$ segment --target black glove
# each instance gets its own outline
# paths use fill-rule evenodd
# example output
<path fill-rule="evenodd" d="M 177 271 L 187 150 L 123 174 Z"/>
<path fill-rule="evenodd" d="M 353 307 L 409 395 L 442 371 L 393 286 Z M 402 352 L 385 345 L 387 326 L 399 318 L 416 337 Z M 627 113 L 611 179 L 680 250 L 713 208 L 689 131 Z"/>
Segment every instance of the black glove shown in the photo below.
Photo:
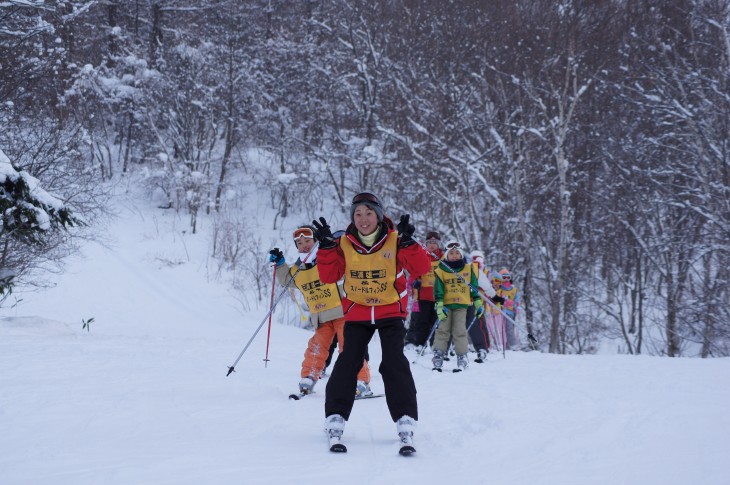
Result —
<path fill-rule="evenodd" d="M 410 223 L 410 214 L 406 214 L 401 216 L 400 221 L 397 225 L 396 228 L 399 234 L 400 243 L 400 247 L 404 248 L 409 246 L 415 243 L 415 241 L 412 237 L 415 231 L 415 227 Z"/>
<path fill-rule="evenodd" d="M 283 253 L 282 252 L 279 248 L 274 248 L 269 252 L 270 256 L 269 257 L 269 261 L 276 264 L 278 266 L 279 266 L 285 262 L 285 258 Z"/>
<path fill-rule="evenodd" d="M 417 290 L 418 290 L 421 288 L 422 284 L 421 280 L 419 279 L 414 281 L 412 287 Z"/>
<path fill-rule="evenodd" d="M 315 239 L 319 242 L 320 248 L 325 249 L 334 248 L 336 244 L 329 225 L 324 217 L 320 217 L 319 222 L 315 220 L 311 222 L 315 229 L 314 234 Z"/>
<path fill-rule="evenodd" d="M 506 301 L 505 300 L 503 297 L 496 295 L 493 297 L 491 297 L 492 302 L 496 304 L 502 304 Z"/>

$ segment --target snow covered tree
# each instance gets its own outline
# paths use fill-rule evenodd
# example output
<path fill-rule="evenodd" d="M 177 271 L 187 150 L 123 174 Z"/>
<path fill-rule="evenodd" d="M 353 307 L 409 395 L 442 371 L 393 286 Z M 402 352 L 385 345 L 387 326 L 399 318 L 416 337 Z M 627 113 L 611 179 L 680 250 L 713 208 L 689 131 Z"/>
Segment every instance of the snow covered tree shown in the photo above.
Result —
<path fill-rule="evenodd" d="M 53 238 L 68 228 L 81 224 L 80 220 L 75 217 L 64 203 L 44 190 L 37 179 L 26 172 L 15 168 L 4 152 L 0 151 L 0 295 L 6 296 L 17 282 L 37 265 L 39 254 L 46 251 L 54 244 Z"/>

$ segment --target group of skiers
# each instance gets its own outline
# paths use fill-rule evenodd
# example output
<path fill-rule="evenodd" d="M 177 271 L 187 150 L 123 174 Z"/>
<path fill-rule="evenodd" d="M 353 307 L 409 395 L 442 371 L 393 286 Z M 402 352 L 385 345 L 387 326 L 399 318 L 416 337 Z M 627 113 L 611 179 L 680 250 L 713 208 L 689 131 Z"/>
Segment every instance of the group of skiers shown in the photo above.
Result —
<path fill-rule="evenodd" d="M 467 322 L 476 317 L 472 339 L 479 360 L 485 359 L 489 335 L 502 335 L 494 325 L 501 324 L 495 316 L 489 329 L 490 315 L 517 311 L 520 296 L 511 284 L 511 276 L 506 269 L 494 274 L 484 267 L 484 255 L 476 251 L 471 254 L 472 261 L 467 262 L 465 251 L 458 242 L 451 242 L 442 248 L 439 233 L 429 232 L 424 247 L 413 238 L 415 231 L 408 214 L 402 215 L 397 225 L 384 214 L 382 205 L 375 195 L 365 192 L 353 197 L 350 210 L 351 221 L 346 230 L 334 234 L 324 217 L 296 229 L 292 235 L 300 257 L 291 266 L 286 263 L 283 252 L 276 247 L 269 252 L 269 260 L 276 265 L 276 277 L 283 286 L 294 284 L 301 292 L 308 307 L 315 332 L 308 343 L 301 369 L 300 395 L 310 394 L 323 373 L 333 340 L 336 336 L 340 352 L 326 386 L 324 428 L 332 452 L 345 452 L 342 435 L 356 398 L 372 395 L 367 357 L 368 344 L 377 329 L 380 338 L 382 354 L 379 369 L 384 385 L 386 402 L 398 432 L 402 456 L 414 453 L 413 435 L 418 419 L 416 387 L 404 350 L 426 345 L 431 330 L 436 329 L 432 347 L 434 369 L 441 370 L 451 339 L 457 356 L 458 370 L 464 370 L 468 364 Z M 411 322 L 406 335 L 406 320 L 409 316 Z M 513 346 L 507 330 L 507 345 Z"/>
<path fill-rule="evenodd" d="M 520 294 L 512 282 L 512 275 L 506 267 L 494 272 L 485 265 L 485 257 L 483 251 L 475 250 L 467 255 L 459 242 L 451 241 L 443 248 L 439 233 L 434 231 L 427 234 L 425 246 L 431 260 L 431 270 L 420 278 L 408 280 L 412 289 L 409 325 L 405 343 L 406 350 L 422 351 L 429 342 L 432 346 L 434 370 L 441 371 L 444 359 L 448 359 L 447 350 L 451 341 L 457 360 L 456 372 L 468 367 L 467 353 L 470 339 L 477 356 L 475 362 L 484 363 L 489 347 L 517 350 L 518 344 L 514 323 L 520 304 Z"/>

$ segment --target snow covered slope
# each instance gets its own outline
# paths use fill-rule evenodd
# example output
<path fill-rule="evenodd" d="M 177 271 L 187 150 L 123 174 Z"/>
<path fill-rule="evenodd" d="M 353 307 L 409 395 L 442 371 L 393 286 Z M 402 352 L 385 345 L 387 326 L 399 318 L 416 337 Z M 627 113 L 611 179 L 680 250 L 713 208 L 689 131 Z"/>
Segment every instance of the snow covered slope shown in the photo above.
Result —
<path fill-rule="evenodd" d="M 170 230 L 185 225 L 166 212 L 125 209 L 109 230 L 113 248 L 90 242 L 50 291 L 14 295 L 20 302 L 13 308 L 0 308 L 0 484 L 232 484 L 334 483 L 363 484 L 440 483 L 539 484 L 729 484 L 730 475 L 724 464 L 730 453 L 730 359 L 699 360 L 620 356 L 561 356 L 532 353 L 491 354 L 485 364 L 472 363 L 466 373 L 432 373 L 428 355 L 412 365 L 419 393 L 420 421 L 415 437 L 417 453 L 408 459 L 397 455 L 397 435 L 382 398 L 357 402 L 344 436 L 348 454 L 329 454 L 323 432 L 324 382 L 315 394 L 299 401 L 287 401 L 287 395 L 295 391 L 309 331 L 283 325 L 273 325 L 268 367 L 264 367 L 265 326 L 229 378 L 225 372 L 262 321 L 267 301 L 254 311 L 243 310 L 242 299 L 225 286 L 207 279 L 207 238 Z M 377 369 L 381 355 L 377 338 L 370 346 L 374 392 L 384 390 Z M 90 332 L 82 329 L 82 321 L 93 317 Z"/>

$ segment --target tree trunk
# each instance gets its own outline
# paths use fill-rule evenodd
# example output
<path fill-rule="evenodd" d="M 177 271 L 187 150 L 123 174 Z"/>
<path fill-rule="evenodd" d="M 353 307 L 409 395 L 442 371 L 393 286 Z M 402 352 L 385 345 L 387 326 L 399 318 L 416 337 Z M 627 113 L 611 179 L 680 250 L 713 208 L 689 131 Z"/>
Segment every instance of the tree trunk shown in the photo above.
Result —
<path fill-rule="evenodd" d="M 163 38 L 162 27 L 162 6 L 158 3 L 152 4 L 152 24 L 149 48 L 149 56 L 150 66 L 156 67 L 157 55 L 158 50 L 162 43 Z"/>
<path fill-rule="evenodd" d="M 678 336 L 677 309 L 676 300 L 674 297 L 675 291 L 675 278 L 673 265 L 670 260 L 667 270 L 666 281 L 666 300 L 667 304 L 666 327 L 667 355 L 671 357 L 679 356 L 680 349 Z"/>
<path fill-rule="evenodd" d="M 233 147 L 233 133 L 235 129 L 235 125 L 230 116 L 226 119 L 225 144 L 223 157 L 221 163 L 221 168 L 215 196 L 215 211 L 219 214 L 221 206 L 221 198 L 225 180 L 227 173 L 227 169 L 230 159 Z"/>

